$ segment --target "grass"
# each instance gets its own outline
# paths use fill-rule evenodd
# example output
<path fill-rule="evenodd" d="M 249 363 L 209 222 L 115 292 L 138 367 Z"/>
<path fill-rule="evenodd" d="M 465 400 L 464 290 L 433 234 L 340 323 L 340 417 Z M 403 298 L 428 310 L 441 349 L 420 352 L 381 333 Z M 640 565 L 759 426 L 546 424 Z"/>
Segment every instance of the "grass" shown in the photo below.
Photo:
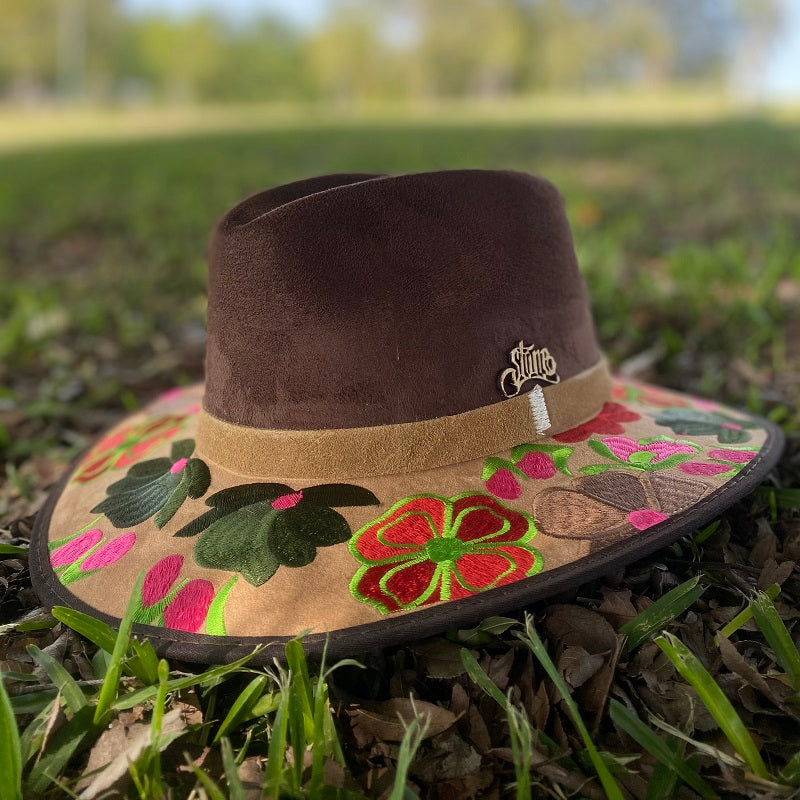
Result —
<path fill-rule="evenodd" d="M 597 123 L 552 115 L 539 125 L 526 114 L 472 118 L 465 111 L 446 119 L 284 121 L 278 126 L 255 120 L 243 131 L 151 130 L 148 139 L 30 146 L 0 153 L 0 396 L 0 610 L 0 775 L 0 798 L 102 796 L 105 781 L 130 798 L 181 797 L 477 797 L 487 793 L 558 797 L 789 796 L 800 787 L 800 753 L 796 611 L 800 598 L 797 533 L 800 471 L 800 196 L 792 167 L 800 156 L 796 122 L 737 117 L 646 124 L 642 119 Z M 791 449 L 770 482 L 712 524 L 641 563 L 576 590 L 558 602 L 594 616 L 581 646 L 606 631 L 602 649 L 582 652 L 554 625 L 558 604 L 541 604 L 532 618 L 496 617 L 470 629 L 330 666 L 307 665 L 299 641 L 287 647 L 285 665 L 256 670 L 247 660 L 202 669 L 158 658 L 151 646 L 68 608 L 44 614 L 30 591 L 24 560 L 31 517 L 67 460 L 116 417 L 170 386 L 202 377 L 206 237 L 215 218 L 240 197 L 269 185 L 328 171 L 404 171 L 476 166 L 517 168 L 545 174 L 562 190 L 603 345 L 615 363 L 664 384 L 738 403 L 782 423 Z M 411 703 L 401 738 L 394 718 L 367 732 L 351 711 L 388 698 Z M 568 666 L 578 658 L 598 662 L 594 674 L 578 679 Z"/>

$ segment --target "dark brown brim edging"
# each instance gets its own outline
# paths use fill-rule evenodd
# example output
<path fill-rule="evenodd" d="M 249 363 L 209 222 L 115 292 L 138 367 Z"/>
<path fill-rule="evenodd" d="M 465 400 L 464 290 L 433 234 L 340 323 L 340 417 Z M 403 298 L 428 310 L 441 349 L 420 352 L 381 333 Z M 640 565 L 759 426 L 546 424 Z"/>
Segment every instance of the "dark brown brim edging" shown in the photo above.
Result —
<path fill-rule="evenodd" d="M 382 620 L 322 634 L 308 634 L 303 640 L 306 653 L 313 658 L 320 657 L 328 639 L 327 657 L 336 659 L 431 636 L 446 630 L 474 625 L 486 617 L 511 611 L 555 595 L 649 555 L 708 522 L 756 488 L 780 458 L 785 442 L 782 429 L 766 419 L 754 417 L 769 433 L 757 457 L 728 483 L 690 508 L 649 529 L 646 534 L 621 541 L 572 563 L 475 596 L 389 617 Z M 134 624 L 134 634 L 151 642 L 160 656 L 202 664 L 228 663 L 251 653 L 258 646 L 264 647 L 251 661 L 255 664 L 270 663 L 274 657 L 282 658 L 285 645 L 292 637 L 220 637 L 203 634 L 193 634 L 153 626 Z M 74 465 L 54 488 L 35 521 L 31 537 L 30 570 L 33 587 L 46 607 L 65 605 L 117 627 L 119 620 L 93 608 L 72 594 L 59 581 L 50 566 L 48 550 L 48 531 L 53 510 L 74 469 Z"/>

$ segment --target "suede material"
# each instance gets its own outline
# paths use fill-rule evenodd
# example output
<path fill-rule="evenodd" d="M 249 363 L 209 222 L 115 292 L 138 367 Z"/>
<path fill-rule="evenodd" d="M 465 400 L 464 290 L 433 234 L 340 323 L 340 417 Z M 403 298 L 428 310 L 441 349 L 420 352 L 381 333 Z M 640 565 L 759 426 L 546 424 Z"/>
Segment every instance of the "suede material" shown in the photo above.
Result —
<path fill-rule="evenodd" d="M 530 543 L 542 554 L 544 570 L 529 580 L 532 586 L 563 566 L 586 571 L 605 548 L 623 539 L 644 544 L 652 532 L 637 530 L 625 521 L 630 508 L 650 507 L 672 513 L 702 505 L 714 491 L 723 487 L 731 491 L 729 504 L 737 495 L 738 476 L 688 475 L 676 468 L 648 474 L 616 470 L 601 476 L 581 477 L 580 469 L 603 460 L 585 441 L 569 445 L 575 449 L 569 462 L 573 477 L 559 472 L 548 478 L 522 481 L 522 495 L 514 501 L 502 501 L 506 506 L 533 514 L 539 531 Z M 34 546 L 41 537 L 54 541 L 91 525 L 113 539 L 134 530 L 137 542 L 125 557 L 62 589 L 101 614 L 120 619 L 137 575 L 165 557 L 179 553 L 184 559 L 179 579 L 209 580 L 218 592 L 231 579 L 231 572 L 198 566 L 192 554 L 197 538 L 175 537 L 176 530 L 209 509 L 204 498 L 187 500 L 167 526 L 159 530 L 151 519 L 130 528 L 117 529 L 89 510 L 104 497 L 108 486 L 126 475 L 127 469 L 110 470 L 88 483 L 67 482 L 44 528 L 36 532 Z M 318 633 L 387 620 L 377 609 L 352 597 L 347 585 L 359 566 L 345 543 L 319 549 L 313 562 L 301 568 L 281 567 L 270 581 L 257 588 L 239 577 L 223 612 L 229 637 L 260 636 L 266 642 L 277 636 L 291 636 L 306 628 Z M 402 498 L 427 493 L 448 497 L 464 493 L 488 493 L 482 477 L 482 459 L 429 471 L 364 479 L 357 482 L 375 493 L 381 505 L 338 508 L 354 533 Z M 203 389 L 197 385 L 170 399 L 158 401 L 110 431 L 162 414 L 190 414 L 183 430 L 147 454 L 148 459 L 168 456 L 173 440 L 195 436 L 199 414 L 188 410 L 195 407 Z M 652 420 L 658 409 L 632 401 L 624 404 L 641 418 L 625 424 L 624 436 L 636 439 L 675 435 Z M 210 493 L 253 480 L 212 464 Z M 62 588 L 46 557 L 32 556 L 37 577 Z M 149 637 L 155 644 L 185 635 L 180 631 L 151 629 Z M 705 453 L 721 447 L 715 435 L 692 436 Z M 756 429 L 747 443 L 755 452 L 764 441 L 768 431 Z M 258 476 L 264 482 L 282 482 L 286 476 L 275 473 Z M 300 489 L 320 481 L 296 479 L 289 482 Z M 425 616 L 426 608 L 387 617 Z M 482 596 L 506 592 L 507 586 Z M 696 460 L 707 461 L 707 456 L 699 453 Z M 507 450 L 495 455 L 509 459 Z M 460 601 L 443 605 L 456 608 Z M 543 443 L 558 444 L 552 438 Z"/>
<path fill-rule="evenodd" d="M 205 408 L 215 417 L 239 425 L 282 430 L 320 430 L 406 423 L 457 414 L 504 400 L 497 378 L 508 365 L 507 354 L 519 341 L 550 349 L 563 381 L 596 364 L 600 355 L 561 197 L 549 182 L 523 173 L 465 170 L 399 176 L 333 175 L 302 181 L 257 194 L 234 208 L 218 224 L 211 240 Z"/>
<path fill-rule="evenodd" d="M 257 476 L 271 471 L 291 478 L 300 476 L 334 480 L 417 472 L 488 456 L 523 442 L 537 441 L 576 427 L 599 413 L 610 392 L 611 380 L 605 360 L 595 367 L 543 390 L 552 426 L 543 434 L 537 434 L 528 394 L 460 414 L 417 422 L 369 427 L 302 431 L 277 431 L 231 424 L 203 412 L 199 419 L 196 439 L 198 453 L 218 465 L 238 473 Z"/>

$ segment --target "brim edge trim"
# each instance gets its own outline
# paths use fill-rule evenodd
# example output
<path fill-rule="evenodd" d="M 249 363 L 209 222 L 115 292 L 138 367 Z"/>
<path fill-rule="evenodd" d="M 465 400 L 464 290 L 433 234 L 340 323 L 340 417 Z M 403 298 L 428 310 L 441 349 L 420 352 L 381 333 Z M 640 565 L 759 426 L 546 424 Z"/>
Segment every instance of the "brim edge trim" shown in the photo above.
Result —
<path fill-rule="evenodd" d="M 686 510 L 651 528 L 646 537 L 630 537 L 574 562 L 474 596 L 326 633 L 309 633 L 303 640 L 306 654 L 312 658 L 321 656 L 328 640 L 327 657 L 335 658 L 397 645 L 475 623 L 491 615 L 518 609 L 553 596 L 650 555 L 715 517 L 752 491 L 778 462 L 785 446 L 785 437 L 781 427 L 766 419 L 750 414 L 769 434 L 757 456 L 734 478 Z M 211 664 L 228 663 L 251 653 L 258 646 L 263 647 L 251 663 L 265 663 L 283 655 L 283 647 L 293 636 L 218 637 L 207 634 L 194 634 L 137 623 L 133 625 L 133 635 L 150 641 L 160 655 L 194 663 Z M 118 628 L 119 619 L 96 609 L 74 595 L 58 581 L 53 571 L 41 568 L 49 563 L 47 547 L 50 520 L 59 498 L 84 454 L 80 454 L 52 490 L 46 502 L 36 516 L 31 534 L 29 565 L 33 588 L 45 607 L 65 605 Z"/>

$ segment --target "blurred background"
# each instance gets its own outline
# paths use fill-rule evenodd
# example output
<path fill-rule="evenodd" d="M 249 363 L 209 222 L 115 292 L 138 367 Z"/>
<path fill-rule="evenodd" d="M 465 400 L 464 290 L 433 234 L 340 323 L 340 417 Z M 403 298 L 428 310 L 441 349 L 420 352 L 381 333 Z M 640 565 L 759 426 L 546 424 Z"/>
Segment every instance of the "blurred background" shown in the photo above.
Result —
<path fill-rule="evenodd" d="M 7 478 L 0 493 L 0 521 L 17 509 L 99 430 L 166 387 L 202 378 L 207 238 L 214 220 L 241 197 L 269 186 L 328 171 L 407 171 L 465 167 L 517 168 L 545 175 L 562 190 L 604 346 L 619 369 L 678 388 L 707 393 L 773 416 L 789 429 L 797 426 L 800 347 L 800 4 L 792 0 L 138 0 L 0 0 L 0 462 Z"/>

